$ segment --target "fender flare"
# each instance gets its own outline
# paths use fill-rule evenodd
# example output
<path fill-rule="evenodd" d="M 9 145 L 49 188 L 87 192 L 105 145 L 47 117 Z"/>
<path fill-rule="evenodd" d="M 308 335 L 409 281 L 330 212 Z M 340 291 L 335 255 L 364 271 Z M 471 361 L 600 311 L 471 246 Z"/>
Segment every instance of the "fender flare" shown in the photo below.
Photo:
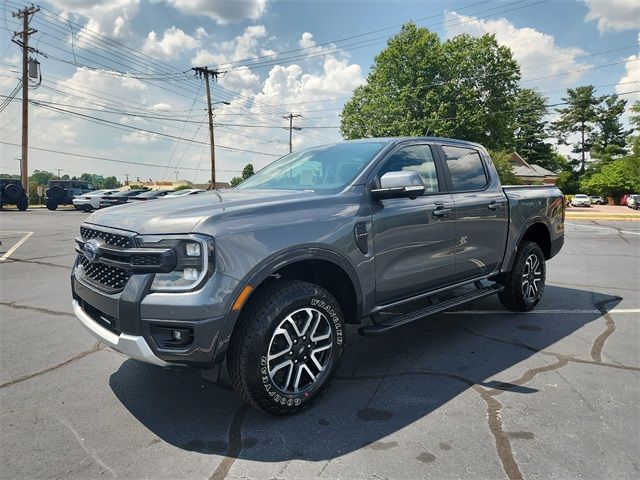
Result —
<path fill-rule="evenodd" d="M 518 247 L 527 231 L 531 227 L 535 224 L 540 223 L 544 225 L 547 229 L 550 239 L 551 237 L 551 228 L 550 223 L 547 218 L 543 216 L 538 215 L 533 217 L 527 221 L 520 230 L 511 251 L 507 251 L 505 255 L 508 255 L 507 262 L 505 262 L 505 266 L 501 269 L 501 272 L 507 272 L 511 270 L 516 252 L 517 254 Z"/>
<path fill-rule="evenodd" d="M 354 267 L 342 254 L 325 246 L 308 245 L 304 246 L 297 246 L 292 249 L 278 252 L 267 258 L 254 267 L 238 284 L 233 293 L 234 300 L 246 286 L 251 286 L 255 289 L 271 275 L 284 267 L 300 261 L 309 260 L 320 260 L 327 261 L 342 269 L 347 275 L 353 285 L 356 296 L 356 314 L 359 319 L 362 315 L 363 305 L 362 288 Z M 213 362 L 215 364 L 224 361 L 231 337 L 237 321 L 243 309 L 236 311 L 229 309 L 219 334 Z"/>

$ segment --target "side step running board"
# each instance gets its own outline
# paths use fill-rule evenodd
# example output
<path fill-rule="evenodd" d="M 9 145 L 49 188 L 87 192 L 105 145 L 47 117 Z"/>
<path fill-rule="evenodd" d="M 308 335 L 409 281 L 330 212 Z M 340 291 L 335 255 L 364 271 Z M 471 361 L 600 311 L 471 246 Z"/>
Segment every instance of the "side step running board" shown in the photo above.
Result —
<path fill-rule="evenodd" d="M 359 333 L 364 336 L 377 336 L 385 333 L 393 329 L 421 319 L 428 316 L 448 310 L 455 307 L 499 292 L 505 288 L 501 285 L 495 284 L 488 287 L 484 287 L 467 293 L 457 297 L 446 300 L 422 309 L 411 312 L 401 316 L 374 324 L 364 326 L 359 329 Z"/>

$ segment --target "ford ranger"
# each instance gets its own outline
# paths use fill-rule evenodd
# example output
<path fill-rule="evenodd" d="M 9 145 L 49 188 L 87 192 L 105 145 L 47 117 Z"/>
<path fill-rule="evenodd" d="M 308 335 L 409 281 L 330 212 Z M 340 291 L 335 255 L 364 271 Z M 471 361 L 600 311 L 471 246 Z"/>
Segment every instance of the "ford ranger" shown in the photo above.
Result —
<path fill-rule="evenodd" d="M 318 400 L 331 381 L 346 347 L 345 324 L 360 324 L 360 335 L 377 335 L 488 295 L 497 294 L 505 308 L 522 312 L 536 307 L 545 288 L 545 262 L 558 253 L 565 239 L 563 194 L 554 186 L 502 186 L 490 157 L 482 146 L 470 142 L 440 138 L 385 138 L 350 141 L 312 148 L 280 158 L 231 190 L 214 191 L 164 202 L 141 202 L 94 212 L 81 226 L 76 242 L 77 257 L 72 273 L 73 309 L 82 324 L 103 343 L 132 358 L 160 366 L 192 366 L 218 373 L 224 361 L 233 387 L 246 402 L 268 413 L 285 414 L 296 412 Z"/>

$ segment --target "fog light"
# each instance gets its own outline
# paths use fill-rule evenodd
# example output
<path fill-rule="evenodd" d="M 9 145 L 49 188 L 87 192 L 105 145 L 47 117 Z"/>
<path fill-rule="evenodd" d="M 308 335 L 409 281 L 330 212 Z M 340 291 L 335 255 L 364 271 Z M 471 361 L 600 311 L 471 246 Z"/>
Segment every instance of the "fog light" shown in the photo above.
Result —
<path fill-rule="evenodd" d="M 201 247 L 199 243 L 187 243 L 186 246 L 186 252 L 187 256 L 196 257 L 200 256 L 201 254 Z"/>
<path fill-rule="evenodd" d="M 198 278 L 199 272 L 194 268 L 185 268 L 183 272 L 183 278 L 188 281 L 194 281 Z"/>
<path fill-rule="evenodd" d="M 178 341 L 178 342 L 182 341 L 182 332 L 179 330 L 172 330 L 171 333 L 171 337 L 173 341 Z"/>

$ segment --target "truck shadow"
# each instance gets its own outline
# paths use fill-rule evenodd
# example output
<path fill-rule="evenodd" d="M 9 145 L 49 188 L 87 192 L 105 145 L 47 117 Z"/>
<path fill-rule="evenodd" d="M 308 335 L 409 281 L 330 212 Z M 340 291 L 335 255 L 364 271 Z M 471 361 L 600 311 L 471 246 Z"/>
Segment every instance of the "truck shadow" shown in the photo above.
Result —
<path fill-rule="evenodd" d="M 538 355 L 524 366 L 517 365 L 543 349 L 591 360 L 593 346 L 580 343 L 562 344 L 564 339 L 583 327 L 601 318 L 598 309 L 613 309 L 621 298 L 590 291 L 547 286 L 544 299 L 537 309 L 580 309 L 580 314 L 534 313 L 530 314 L 486 313 L 487 310 L 502 310 L 496 298 L 485 299 L 463 308 L 468 312 L 472 310 L 485 310 L 483 314 L 449 313 L 428 318 L 380 337 L 368 338 L 359 336 L 356 329 L 350 329 L 344 358 L 336 379 L 319 403 L 297 415 L 286 417 L 272 417 L 246 407 L 230 388 L 201 381 L 198 370 L 162 369 L 128 359 L 110 378 L 110 386 L 117 397 L 135 418 L 161 439 L 181 449 L 263 462 L 276 462 L 298 459 L 313 461 L 328 460 L 364 448 L 383 450 L 403 447 L 394 442 L 383 442 L 384 438 L 443 407 L 456 396 L 467 395 L 462 401 L 473 410 L 461 409 L 448 415 L 461 416 L 473 422 L 485 422 L 486 406 L 474 390 L 479 385 L 489 389 L 506 390 L 516 395 L 534 395 L 538 390 L 519 380 L 526 369 L 553 364 L 554 356 Z M 465 431 L 453 431 L 441 416 L 432 422 L 433 431 L 422 431 L 421 438 L 443 448 Z M 602 328 L 595 330 L 594 339 L 606 330 L 602 319 Z"/>

